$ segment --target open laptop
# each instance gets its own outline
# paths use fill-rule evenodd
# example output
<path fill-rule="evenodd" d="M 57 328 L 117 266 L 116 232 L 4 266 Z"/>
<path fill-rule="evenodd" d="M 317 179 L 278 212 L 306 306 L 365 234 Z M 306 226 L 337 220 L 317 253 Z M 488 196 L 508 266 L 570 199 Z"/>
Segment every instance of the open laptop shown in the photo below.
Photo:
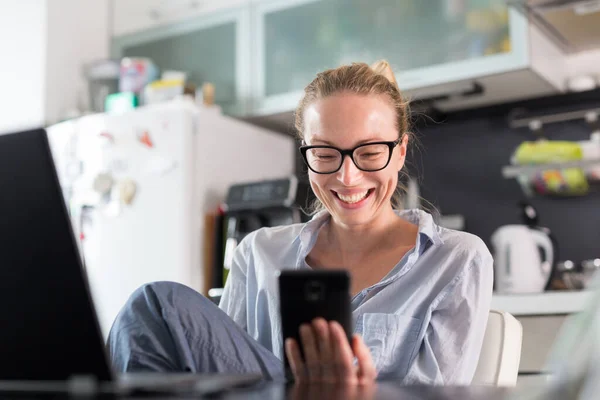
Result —
<path fill-rule="evenodd" d="M 174 374 L 161 374 L 118 376 L 111 370 L 91 294 L 58 179 L 45 129 L 37 129 L 0 136 L 0 390 L 25 389 L 37 390 L 67 388 L 95 390 L 99 388 L 118 391 L 139 390 L 175 392 L 212 393 L 261 381 L 261 376 L 241 376 Z"/>

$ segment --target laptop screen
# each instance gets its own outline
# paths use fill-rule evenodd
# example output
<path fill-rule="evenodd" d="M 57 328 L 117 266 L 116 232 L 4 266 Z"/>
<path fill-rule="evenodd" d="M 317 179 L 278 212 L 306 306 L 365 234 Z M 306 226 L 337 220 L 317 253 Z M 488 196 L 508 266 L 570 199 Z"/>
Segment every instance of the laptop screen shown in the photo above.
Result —
<path fill-rule="evenodd" d="M 0 135 L 0 361 L 0 380 L 62 380 L 77 376 L 93 376 L 101 380 L 109 380 L 111 376 L 87 281 L 83 270 L 51 154 L 46 133 L 43 129 Z"/>

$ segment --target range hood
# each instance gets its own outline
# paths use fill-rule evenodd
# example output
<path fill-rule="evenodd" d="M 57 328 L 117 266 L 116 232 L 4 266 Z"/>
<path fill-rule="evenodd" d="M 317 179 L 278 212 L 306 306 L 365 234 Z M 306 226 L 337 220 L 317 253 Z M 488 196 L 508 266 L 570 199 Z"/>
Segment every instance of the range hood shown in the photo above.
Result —
<path fill-rule="evenodd" d="M 600 49 L 600 0 L 508 0 L 507 3 L 523 12 L 531 22 L 535 24 L 566 53 L 575 53 L 592 50 Z"/>

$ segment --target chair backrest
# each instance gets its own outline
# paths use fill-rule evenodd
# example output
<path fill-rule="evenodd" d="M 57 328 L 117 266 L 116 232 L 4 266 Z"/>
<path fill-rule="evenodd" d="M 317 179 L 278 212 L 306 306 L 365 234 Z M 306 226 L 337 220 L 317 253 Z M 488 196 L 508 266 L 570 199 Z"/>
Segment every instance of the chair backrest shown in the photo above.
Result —
<path fill-rule="evenodd" d="M 510 386 L 516 386 L 521 354 L 522 340 L 522 324 L 510 314 L 502 311 L 491 310 L 489 315 L 481 353 L 478 364 L 472 384 L 477 385 Z"/>

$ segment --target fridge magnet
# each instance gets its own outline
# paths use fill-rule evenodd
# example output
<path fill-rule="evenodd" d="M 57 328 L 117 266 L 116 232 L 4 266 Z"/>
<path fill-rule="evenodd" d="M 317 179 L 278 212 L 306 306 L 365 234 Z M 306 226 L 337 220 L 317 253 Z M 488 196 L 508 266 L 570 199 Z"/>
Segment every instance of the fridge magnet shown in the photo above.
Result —
<path fill-rule="evenodd" d="M 94 207 L 86 205 L 82 205 L 79 210 L 78 215 L 79 213 L 79 239 L 83 241 L 87 238 L 86 232 L 93 230 L 93 215 Z"/>
<path fill-rule="evenodd" d="M 175 169 L 178 165 L 176 161 L 171 159 L 166 159 L 168 158 L 158 156 L 151 159 L 148 164 L 147 170 L 150 174 L 157 175 L 163 175 L 168 173 Z"/>
<path fill-rule="evenodd" d="M 99 173 L 95 178 L 93 182 L 93 189 L 102 195 L 106 195 L 111 191 L 114 181 L 110 173 Z"/>
<path fill-rule="evenodd" d="M 102 132 L 98 135 L 102 142 L 103 146 L 109 146 L 114 145 L 115 141 L 114 135 L 111 134 L 107 132 Z"/>
<path fill-rule="evenodd" d="M 135 182 L 131 179 L 125 179 L 120 181 L 118 185 L 118 189 L 120 201 L 124 204 L 129 205 L 132 203 L 137 191 L 137 186 Z"/>
<path fill-rule="evenodd" d="M 147 130 L 138 133 L 138 141 L 145 146 L 149 148 L 153 148 L 154 146 L 153 142 Z"/>

